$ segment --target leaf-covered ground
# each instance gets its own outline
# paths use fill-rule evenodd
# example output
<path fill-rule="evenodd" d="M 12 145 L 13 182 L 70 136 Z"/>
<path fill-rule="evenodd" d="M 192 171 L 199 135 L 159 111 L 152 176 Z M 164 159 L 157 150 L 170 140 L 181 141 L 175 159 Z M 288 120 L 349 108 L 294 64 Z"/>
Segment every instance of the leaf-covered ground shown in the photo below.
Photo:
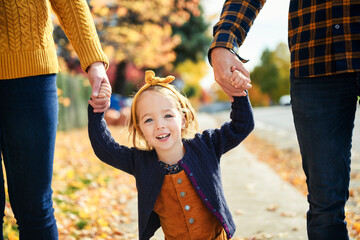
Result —
<path fill-rule="evenodd" d="M 55 216 L 58 225 L 60 240 L 137 240 L 137 222 L 134 217 L 136 206 L 136 191 L 134 177 L 106 165 L 96 158 L 90 145 L 86 128 L 67 132 L 58 132 L 55 151 L 53 184 Z M 247 149 L 275 169 L 282 178 L 291 183 L 303 193 L 306 194 L 305 178 L 301 166 L 300 154 L 293 151 L 280 151 L 271 145 L 251 134 L 244 143 Z M 349 201 L 347 205 L 347 220 L 349 224 L 349 230 L 354 239 L 360 240 L 360 202 L 360 188 L 352 188 Z M 17 227 L 9 204 L 7 201 L 4 228 L 5 239 L 14 240 L 18 239 Z M 113 127 L 111 131 L 115 139 L 120 143 L 127 144 L 127 139 L 122 129 Z M 274 237 L 258 235 L 250 239 L 243 239 L 239 238 L 233 240 L 251 240 L 270 239 Z M 353 173 L 352 180 L 360 180 L 360 174 Z"/>
<path fill-rule="evenodd" d="M 265 162 L 270 166 L 285 180 L 289 182 L 305 195 L 307 195 L 306 179 L 302 169 L 301 158 L 299 151 L 288 149 L 287 151 L 283 150 L 279 151 L 276 147 L 253 134 L 252 133 L 244 142 L 247 149 L 251 152 L 256 155 L 259 160 Z M 360 240 L 360 172 L 353 172 L 351 175 L 351 180 L 354 184 L 350 187 L 350 196 L 346 206 L 346 219 L 350 236 L 356 240 Z"/>
<path fill-rule="evenodd" d="M 88 138 L 87 129 L 83 129 L 66 132 L 58 132 L 57 137 L 54 163 L 53 188 L 53 196 L 55 212 L 59 233 L 60 240 L 99 240 L 103 239 L 110 240 L 126 240 L 137 239 L 137 223 L 132 216 L 134 215 L 131 211 L 127 204 L 136 198 L 135 182 L 133 177 L 116 169 L 104 164 L 96 158 L 90 145 Z M 4 234 L 6 239 L 14 240 L 18 238 L 17 227 L 11 211 L 10 204 L 6 204 L 6 215 L 4 227 Z M 122 133 L 120 129 L 112 129 L 112 133 L 118 142 L 126 144 L 127 140 Z"/>

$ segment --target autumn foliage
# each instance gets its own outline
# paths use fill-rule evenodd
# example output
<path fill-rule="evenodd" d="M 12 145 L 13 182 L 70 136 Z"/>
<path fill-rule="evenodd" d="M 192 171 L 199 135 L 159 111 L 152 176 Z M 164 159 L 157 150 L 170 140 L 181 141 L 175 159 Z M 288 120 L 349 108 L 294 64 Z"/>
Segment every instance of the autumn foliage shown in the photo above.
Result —
<path fill-rule="evenodd" d="M 153 69 L 163 67 L 170 69 L 176 58 L 174 49 L 181 43 L 181 39 L 179 35 L 173 34 L 173 27 L 177 27 L 182 25 L 189 20 L 191 16 L 200 16 L 199 0 L 124 0 L 90 0 L 89 4 L 102 45 L 106 53 L 111 60 L 115 62 L 129 62 L 134 64 L 139 68 L 149 68 Z M 59 53 L 70 60 L 74 55 L 69 56 L 68 51 L 73 52 L 71 46 L 64 35 L 59 28 L 55 28 L 55 40 L 63 51 Z"/>

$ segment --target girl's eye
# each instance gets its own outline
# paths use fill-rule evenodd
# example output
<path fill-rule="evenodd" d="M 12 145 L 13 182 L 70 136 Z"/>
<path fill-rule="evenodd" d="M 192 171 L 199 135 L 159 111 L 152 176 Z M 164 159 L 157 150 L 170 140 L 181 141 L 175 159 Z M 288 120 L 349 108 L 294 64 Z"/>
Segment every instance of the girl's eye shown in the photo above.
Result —
<path fill-rule="evenodd" d="M 165 114 L 165 118 L 171 118 L 173 116 L 169 114 L 167 114 L 166 116 Z"/>
<path fill-rule="evenodd" d="M 148 123 L 152 121 L 152 119 L 150 118 L 148 119 L 146 119 L 144 123 Z"/>

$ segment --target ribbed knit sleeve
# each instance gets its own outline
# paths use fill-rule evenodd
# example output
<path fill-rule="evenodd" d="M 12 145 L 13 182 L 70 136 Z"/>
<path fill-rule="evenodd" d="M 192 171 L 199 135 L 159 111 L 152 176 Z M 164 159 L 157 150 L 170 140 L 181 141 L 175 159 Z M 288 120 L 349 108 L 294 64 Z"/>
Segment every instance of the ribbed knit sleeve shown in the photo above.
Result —
<path fill-rule="evenodd" d="M 249 100 L 248 95 L 244 97 L 234 97 L 231 107 L 232 109 L 230 115 L 231 121 L 225 123 L 218 129 L 213 129 L 205 130 L 202 134 L 198 134 L 196 137 L 200 138 L 204 144 L 203 146 L 212 151 L 214 151 L 218 159 L 220 159 L 221 155 L 225 153 L 235 147 L 239 144 L 251 133 L 254 128 L 254 121 L 252 108 Z"/>
<path fill-rule="evenodd" d="M 57 73 L 60 70 L 57 57 L 56 49 L 53 37 L 53 29 L 51 7 L 53 7 L 66 34 L 79 57 L 83 71 L 90 65 L 95 62 L 104 62 L 108 67 L 108 59 L 102 50 L 90 12 L 89 8 L 85 0 L 15 0 L 2 0 L 0 3 L 0 79 L 11 79 L 32 76 Z"/>
<path fill-rule="evenodd" d="M 97 157 L 102 161 L 112 166 L 128 173 L 134 175 L 134 171 L 135 151 L 139 151 L 138 150 L 121 145 L 116 142 L 111 135 L 111 134 L 107 127 L 106 122 L 104 119 L 104 113 L 94 113 L 92 108 L 89 104 L 88 111 L 88 131 L 91 144 L 94 151 Z"/>
<path fill-rule="evenodd" d="M 73 46 L 80 59 L 82 69 L 85 71 L 88 66 L 97 61 L 106 63 L 108 67 L 108 59 L 102 50 L 95 27 L 89 8 L 85 0 L 50 0 L 54 11 L 58 17 L 62 27 L 66 35 Z"/>

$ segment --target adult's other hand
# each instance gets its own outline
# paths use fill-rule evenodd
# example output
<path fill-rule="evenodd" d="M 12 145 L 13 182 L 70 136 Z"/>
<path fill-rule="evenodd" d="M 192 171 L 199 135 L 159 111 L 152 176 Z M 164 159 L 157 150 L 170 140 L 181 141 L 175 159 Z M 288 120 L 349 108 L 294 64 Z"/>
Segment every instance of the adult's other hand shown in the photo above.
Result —
<path fill-rule="evenodd" d="M 232 68 L 234 65 L 236 69 L 242 73 L 242 77 L 245 81 L 249 83 L 251 82 L 250 77 L 250 73 L 246 69 L 243 64 L 236 55 L 232 53 L 228 48 L 218 47 L 211 50 L 211 57 L 212 65 L 214 73 L 215 81 L 221 86 L 224 91 L 229 97 L 232 102 L 233 100 L 233 96 L 246 96 L 245 90 L 250 88 L 248 84 L 244 89 L 243 87 L 238 88 L 234 87 L 231 83 Z"/>
<path fill-rule="evenodd" d="M 106 111 L 110 106 L 110 102 L 109 98 L 98 98 L 99 93 L 101 84 L 102 82 L 106 82 L 109 83 L 109 80 L 103 63 L 101 62 L 96 62 L 92 64 L 91 64 L 88 69 L 87 74 L 89 81 L 92 87 L 92 91 L 91 98 L 93 100 L 89 100 L 89 104 L 94 108 L 94 112 L 98 113 Z"/>

